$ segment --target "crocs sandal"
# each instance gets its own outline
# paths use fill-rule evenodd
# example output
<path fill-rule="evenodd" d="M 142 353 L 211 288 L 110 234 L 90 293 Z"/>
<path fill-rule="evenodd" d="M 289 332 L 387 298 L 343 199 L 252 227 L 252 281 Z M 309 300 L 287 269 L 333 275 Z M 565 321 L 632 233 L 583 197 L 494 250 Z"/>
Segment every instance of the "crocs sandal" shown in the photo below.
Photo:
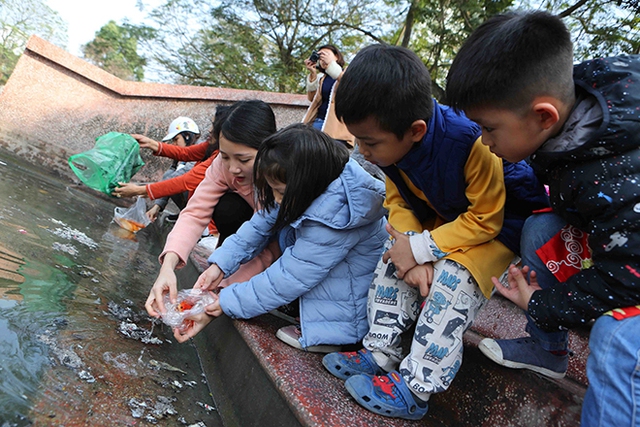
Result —
<path fill-rule="evenodd" d="M 346 380 L 345 385 L 346 389 L 359 404 L 370 411 L 383 416 L 401 418 L 412 420 L 421 420 L 428 411 L 428 403 L 421 401 L 414 396 L 400 375 L 397 371 L 393 371 L 388 374 L 383 376 L 356 375 Z"/>
<path fill-rule="evenodd" d="M 323 365 L 330 373 L 339 378 L 345 380 L 352 376 L 361 374 L 376 375 L 383 375 L 387 373 L 376 363 L 371 352 L 366 349 L 362 349 L 356 352 L 339 352 L 327 354 L 322 360 Z"/>

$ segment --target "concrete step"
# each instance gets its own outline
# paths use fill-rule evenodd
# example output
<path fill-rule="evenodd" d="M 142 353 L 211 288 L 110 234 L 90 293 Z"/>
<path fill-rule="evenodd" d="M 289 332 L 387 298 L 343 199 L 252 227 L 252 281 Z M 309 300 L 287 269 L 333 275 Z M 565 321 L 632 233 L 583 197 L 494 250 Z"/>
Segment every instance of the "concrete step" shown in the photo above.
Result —
<path fill-rule="evenodd" d="M 576 356 L 571 358 L 568 377 L 561 380 L 552 380 L 529 371 L 513 370 L 496 365 L 481 354 L 476 346 L 483 337 L 512 338 L 519 336 L 524 329 L 525 319 L 521 311 L 497 295 L 482 311 L 473 327 L 466 333 L 464 339 L 465 351 L 463 365 L 448 391 L 431 396 L 429 413 L 420 421 L 409 421 L 378 416 L 362 408 L 349 396 L 342 382 L 327 372 L 321 364 L 322 355 L 304 352 L 288 346 L 274 336 L 277 329 L 289 323 L 268 313 L 252 320 L 231 320 L 224 317 L 216 320 L 196 339 L 204 359 L 205 369 L 225 425 L 255 426 L 485 426 L 578 426 L 586 384 L 584 372 L 588 330 L 572 332 L 570 342 Z M 206 264 L 206 253 L 196 251 L 192 258 L 202 269 Z"/>

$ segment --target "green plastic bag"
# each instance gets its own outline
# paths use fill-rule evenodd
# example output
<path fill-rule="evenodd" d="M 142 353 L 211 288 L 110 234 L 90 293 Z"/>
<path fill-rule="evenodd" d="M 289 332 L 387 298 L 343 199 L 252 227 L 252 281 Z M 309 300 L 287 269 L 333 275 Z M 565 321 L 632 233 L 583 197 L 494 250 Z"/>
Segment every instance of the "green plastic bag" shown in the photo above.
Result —
<path fill-rule="evenodd" d="M 129 134 L 110 132 L 97 138 L 93 149 L 70 156 L 68 161 L 71 168 L 78 178 L 86 185 L 91 188 L 110 195 L 118 185 L 118 182 L 129 182 L 131 178 L 145 164 L 140 155 L 139 143 Z"/>

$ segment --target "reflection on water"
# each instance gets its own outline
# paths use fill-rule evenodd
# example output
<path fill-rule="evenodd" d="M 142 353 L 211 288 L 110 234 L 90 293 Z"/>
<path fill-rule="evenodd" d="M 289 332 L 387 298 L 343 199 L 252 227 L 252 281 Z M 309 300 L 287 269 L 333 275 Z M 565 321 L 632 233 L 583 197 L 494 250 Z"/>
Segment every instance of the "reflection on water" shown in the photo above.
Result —
<path fill-rule="evenodd" d="M 176 344 L 167 328 L 153 324 L 144 311 L 144 301 L 157 272 L 157 256 L 162 246 L 158 227 L 153 225 L 135 235 L 112 223 L 114 205 L 24 168 L 14 159 L 0 152 L 0 426 L 55 425 L 136 425 L 142 422 L 164 425 L 220 425 L 193 346 Z"/>

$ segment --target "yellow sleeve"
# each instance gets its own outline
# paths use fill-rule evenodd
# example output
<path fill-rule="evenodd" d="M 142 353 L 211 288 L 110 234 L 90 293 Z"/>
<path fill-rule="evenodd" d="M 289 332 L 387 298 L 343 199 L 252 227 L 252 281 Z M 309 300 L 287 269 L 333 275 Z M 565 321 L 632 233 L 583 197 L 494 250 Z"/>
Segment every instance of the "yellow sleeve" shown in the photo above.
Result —
<path fill-rule="evenodd" d="M 401 195 L 395 184 L 387 177 L 385 181 L 386 189 L 386 195 L 384 203 L 384 207 L 389 211 L 389 217 L 388 222 L 397 230 L 404 233 L 408 231 L 413 231 L 419 233 L 423 231 L 423 227 L 411 208 Z"/>
<path fill-rule="evenodd" d="M 467 211 L 458 216 L 455 220 L 444 224 L 431 231 L 431 235 L 440 250 L 445 252 L 464 251 L 468 249 L 490 241 L 498 235 L 502 228 L 504 216 L 504 205 L 506 197 L 503 172 L 502 161 L 490 151 L 488 147 L 484 146 L 479 139 L 474 143 L 465 167 L 466 196 L 470 203 Z"/>

